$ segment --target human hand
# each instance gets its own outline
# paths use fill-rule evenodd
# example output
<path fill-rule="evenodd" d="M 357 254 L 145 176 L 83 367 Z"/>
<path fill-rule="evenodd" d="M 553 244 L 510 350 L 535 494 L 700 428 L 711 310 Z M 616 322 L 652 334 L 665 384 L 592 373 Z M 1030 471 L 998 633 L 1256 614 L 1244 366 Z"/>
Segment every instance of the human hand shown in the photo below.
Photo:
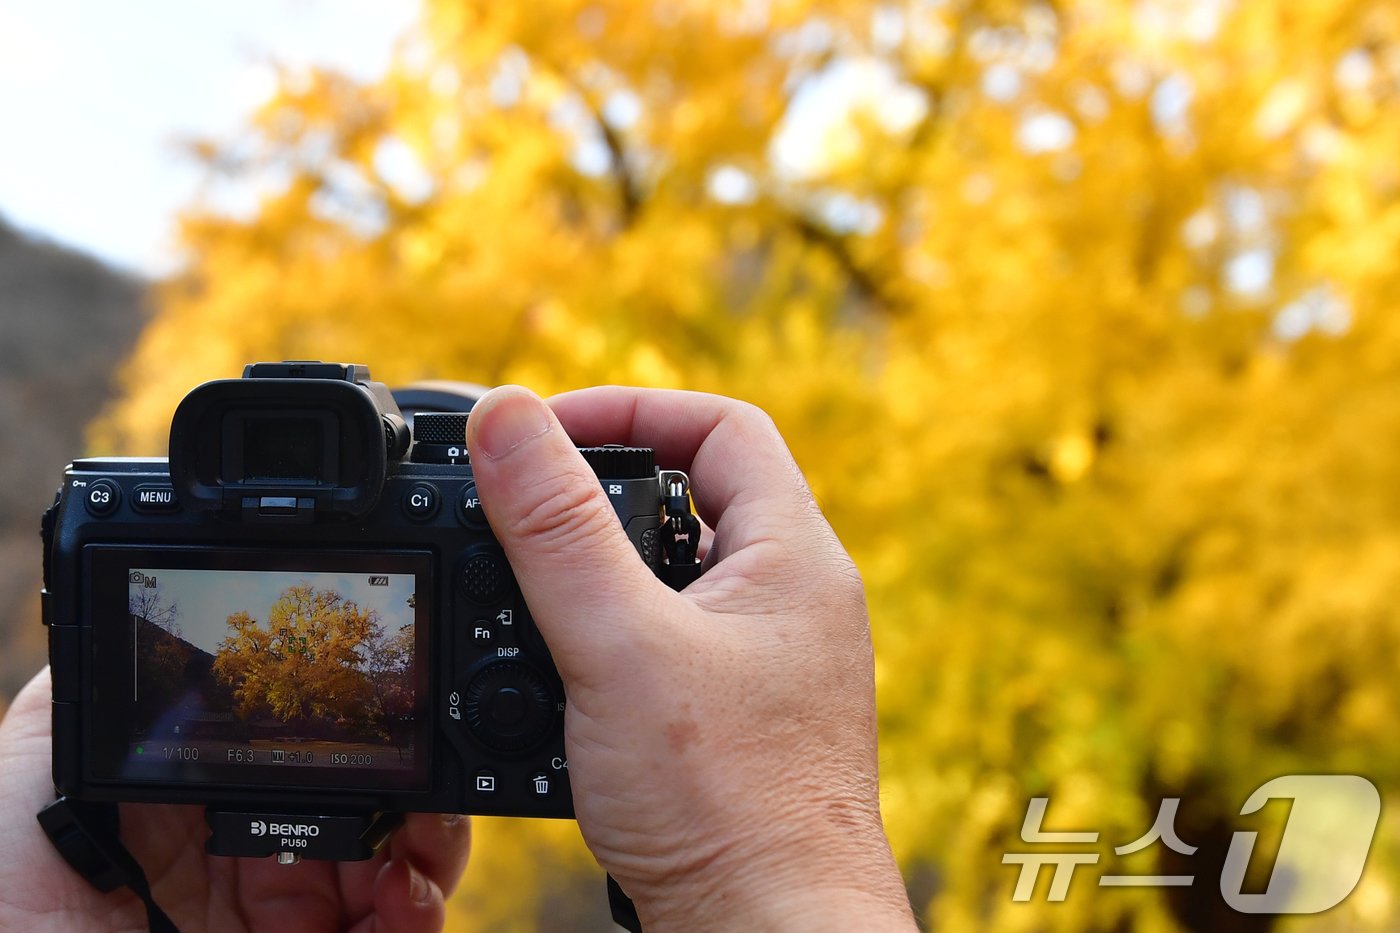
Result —
<path fill-rule="evenodd" d="M 583 390 L 551 399 L 551 410 L 523 388 L 507 387 L 489 392 L 472 410 L 467 441 L 484 510 L 516 573 L 526 601 L 550 648 L 568 694 L 565 735 L 576 812 L 583 836 L 597 859 L 633 899 L 648 933 L 666 928 L 908 929 L 913 926 L 906 895 L 881 825 L 878 801 L 873 661 L 862 583 L 770 419 L 753 406 L 704 394 L 616 388 Z M 700 515 L 714 531 L 705 575 L 678 594 L 657 581 L 629 543 L 594 473 L 573 444 L 619 443 L 656 448 L 658 463 L 688 470 Z"/>
<path fill-rule="evenodd" d="M 204 853 L 205 825 L 202 807 L 192 806 L 122 804 L 123 842 L 144 868 L 156 901 L 183 932 L 252 930 L 349 931 L 356 933 L 439 931 L 445 920 L 444 896 L 454 889 L 466 862 L 470 826 L 465 818 L 413 813 L 373 860 L 341 863 L 309 861 L 285 867 L 270 859 L 215 858 Z M 52 799 L 50 712 L 51 683 L 47 667 L 18 694 L 0 727 L 0 827 L 0 930 L 124 931 L 146 929 L 145 909 L 129 891 L 100 894 L 68 866 L 51 846 L 34 815 Z"/>

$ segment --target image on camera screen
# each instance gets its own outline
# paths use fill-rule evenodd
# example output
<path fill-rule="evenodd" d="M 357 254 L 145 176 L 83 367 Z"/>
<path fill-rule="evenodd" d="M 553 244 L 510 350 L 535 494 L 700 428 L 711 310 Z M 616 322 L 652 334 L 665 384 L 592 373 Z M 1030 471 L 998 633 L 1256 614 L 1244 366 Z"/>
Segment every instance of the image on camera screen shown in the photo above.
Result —
<path fill-rule="evenodd" d="M 248 766 L 288 769 L 287 780 L 300 783 L 290 769 L 409 771 L 415 769 L 416 587 L 414 574 L 389 573 L 134 568 L 129 571 L 128 611 L 133 679 L 127 762 L 235 770 Z"/>

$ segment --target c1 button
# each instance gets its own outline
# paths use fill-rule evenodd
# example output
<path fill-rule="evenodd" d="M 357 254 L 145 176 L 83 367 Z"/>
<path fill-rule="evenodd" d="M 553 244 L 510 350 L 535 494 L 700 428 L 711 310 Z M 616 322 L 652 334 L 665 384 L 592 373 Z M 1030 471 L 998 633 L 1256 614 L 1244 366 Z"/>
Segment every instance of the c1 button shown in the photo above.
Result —
<path fill-rule="evenodd" d="M 112 481 L 104 479 L 99 479 L 89 484 L 84 495 L 85 507 L 90 514 L 96 517 L 107 517 L 116 511 L 120 504 L 121 494 L 120 488 Z"/>
<path fill-rule="evenodd" d="M 424 520 L 432 517 L 438 511 L 440 498 L 438 491 L 434 486 L 426 483 L 420 483 L 413 486 L 405 495 L 403 501 L 403 508 L 406 514 L 415 519 Z"/>
<path fill-rule="evenodd" d="M 469 484 L 464 488 L 458 503 L 458 517 L 462 523 L 468 527 L 480 530 L 489 526 L 474 484 Z"/>

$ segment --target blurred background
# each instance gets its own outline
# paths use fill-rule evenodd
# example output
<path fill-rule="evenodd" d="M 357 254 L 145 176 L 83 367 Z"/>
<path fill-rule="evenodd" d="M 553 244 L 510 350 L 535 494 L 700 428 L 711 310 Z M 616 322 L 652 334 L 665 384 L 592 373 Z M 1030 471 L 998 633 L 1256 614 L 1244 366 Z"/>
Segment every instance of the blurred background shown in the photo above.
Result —
<path fill-rule="evenodd" d="M 1233 832 L 1262 831 L 1253 874 L 1262 888 L 1287 808 L 1239 816 L 1249 792 L 1281 773 L 1352 772 L 1400 794 L 1400 613 L 1400 6 L 1339 0 L 739 0 L 350 3 L 323 1 L 120 5 L 0 0 L 0 483 L 1 705 L 42 663 L 36 523 L 68 459 L 83 452 L 163 454 L 170 412 L 189 387 L 263 358 L 362 361 L 390 384 L 428 377 L 523 383 L 545 393 L 602 382 L 684 387 L 741 396 L 768 409 L 784 432 L 867 583 L 877 648 L 885 819 L 920 919 L 929 928 L 1006 930 L 1386 930 L 1400 928 L 1400 816 L 1386 807 L 1361 884 L 1341 906 L 1315 917 L 1241 916 L 1224 905 L 1217 880 Z M 571 825 L 477 819 L 473 863 L 451 908 L 456 930 L 608 929 L 600 875 Z M 1058 903 L 1011 901 L 1017 870 L 1003 863 L 1034 796 L 1050 797 L 1050 827 L 1100 831 L 1101 862 Z M 1145 834 L 1164 796 L 1183 799 L 1176 826 L 1193 857 L 1156 846 L 1121 860 L 1112 850 Z M 1195 874 L 1187 888 L 1098 889 L 1093 873 Z"/>

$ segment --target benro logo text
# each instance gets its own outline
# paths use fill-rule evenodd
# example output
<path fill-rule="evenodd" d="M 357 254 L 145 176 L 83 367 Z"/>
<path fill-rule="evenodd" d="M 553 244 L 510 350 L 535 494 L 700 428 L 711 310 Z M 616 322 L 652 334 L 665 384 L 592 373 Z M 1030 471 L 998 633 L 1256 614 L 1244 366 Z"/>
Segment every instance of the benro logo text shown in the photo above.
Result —
<path fill-rule="evenodd" d="M 266 823 L 260 820 L 253 820 L 250 826 L 250 833 L 254 836 L 272 835 L 296 837 L 315 837 L 319 835 L 319 826 L 315 824 L 274 823 Z"/>

